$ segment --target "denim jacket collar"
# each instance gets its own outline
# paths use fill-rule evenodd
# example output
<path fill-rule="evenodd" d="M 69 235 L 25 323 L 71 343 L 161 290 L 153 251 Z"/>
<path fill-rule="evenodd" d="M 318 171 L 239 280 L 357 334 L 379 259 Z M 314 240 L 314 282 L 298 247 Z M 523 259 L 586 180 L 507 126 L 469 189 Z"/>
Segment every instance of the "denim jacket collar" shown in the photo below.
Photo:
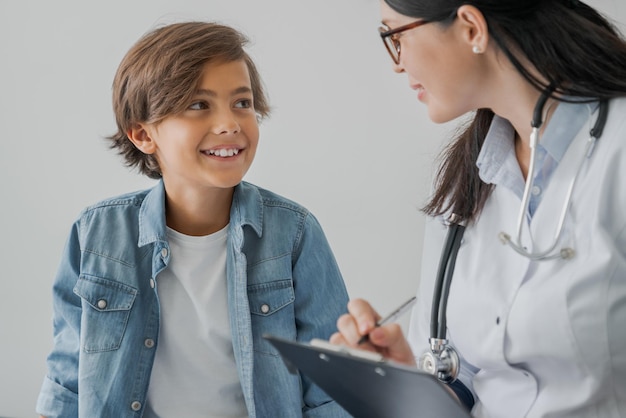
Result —
<path fill-rule="evenodd" d="M 241 228 L 246 225 L 250 225 L 259 237 L 262 237 L 263 227 L 263 199 L 258 189 L 246 182 L 242 182 L 235 187 L 230 215 L 230 223 Z"/>
<path fill-rule="evenodd" d="M 151 189 L 144 199 L 141 205 L 138 218 L 139 224 L 138 246 L 141 247 L 148 244 L 159 241 L 167 242 L 165 211 L 165 190 L 162 178 L 155 187 Z"/>
<path fill-rule="evenodd" d="M 141 247 L 148 244 L 160 241 L 167 242 L 165 211 L 165 188 L 162 178 L 158 183 L 146 196 L 141 205 L 139 216 L 139 229 L 138 246 Z M 253 187 L 246 182 L 242 182 L 235 187 L 231 208 L 230 217 L 231 226 L 242 228 L 245 225 L 250 225 L 260 238 L 262 234 L 263 205 L 262 198 L 257 188 Z"/>

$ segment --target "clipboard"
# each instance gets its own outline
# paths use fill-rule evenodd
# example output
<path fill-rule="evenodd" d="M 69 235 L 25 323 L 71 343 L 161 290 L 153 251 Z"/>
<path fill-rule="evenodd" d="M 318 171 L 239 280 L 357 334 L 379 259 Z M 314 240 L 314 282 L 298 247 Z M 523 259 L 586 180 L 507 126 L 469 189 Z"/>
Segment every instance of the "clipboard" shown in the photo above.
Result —
<path fill-rule="evenodd" d="M 349 413 L 357 418 L 471 418 L 470 413 L 461 406 L 434 376 L 420 371 L 414 368 L 387 361 L 378 354 L 330 344 L 322 340 L 312 340 L 310 344 L 304 344 L 270 335 L 263 336 L 278 350 L 285 363 L 293 374 L 298 370 L 313 381 Z"/>

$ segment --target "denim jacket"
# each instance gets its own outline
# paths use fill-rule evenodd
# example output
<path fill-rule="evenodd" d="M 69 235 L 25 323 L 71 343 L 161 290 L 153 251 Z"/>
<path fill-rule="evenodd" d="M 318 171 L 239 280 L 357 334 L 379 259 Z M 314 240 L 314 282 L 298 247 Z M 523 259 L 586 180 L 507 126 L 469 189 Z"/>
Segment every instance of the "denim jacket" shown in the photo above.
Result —
<path fill-rule="evenodd" d="M 142 417 L 159 334 L 158 277 L 170 260 L 165 221 L 165 190 L 161 181 L 154 188 L 103 201 L 84 210 L 72 228 L 53 287 L 53 309 L 54 347 L 47 360 L 48 371 L 37 402 L 37 412 L 48 417 Z M 235 359 L 249 417 L 344 417 L 349 415 L 306 377 L 289 373 L 277 351 L 262 336 L 267 333 L 304 342 L 316 337 L 327 339 L 335 328 L 337 318 L 345 312 L 348 297 L 339 269 L 321 227 L 312 214 L 298 204 L 243 181 L 235 189 L 230 215 L 227 244 L 227 285 L 229 313 Z"/>

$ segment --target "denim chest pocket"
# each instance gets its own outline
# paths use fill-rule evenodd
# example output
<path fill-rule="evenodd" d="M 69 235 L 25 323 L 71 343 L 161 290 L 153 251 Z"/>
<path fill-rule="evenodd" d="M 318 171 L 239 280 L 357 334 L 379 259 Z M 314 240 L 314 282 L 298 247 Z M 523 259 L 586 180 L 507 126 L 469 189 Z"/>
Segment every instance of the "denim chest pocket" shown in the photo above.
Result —
<path fill-rule="evenodd" d="M 270 316 L 295 300 L 295 296 L 291 280 L 281 280 L 272 282 L 253 285 L 248 286 L 248 294 L 250 306 L 250 312 L 255 315 L 266 316 Z"/>
<path fill-rule="evenodd" d="M 262 338 L 263 334 L 267 333 L 287 338 L 295 338 L 295 319 L 293 305 L 295 298 L 295 294 L 291 278 L 264 283 L 251 285 L 248 286 L 248 292 L 249 306 L 251 315 L 254 344 L 255 351 L 273 354 L 277 354 L 275 349 L 267 341 Z"/>
<path fill-rule="evenodd" d="M 82 301 L 81 332 L 81 344 L 84 351 L 90 353 L 116 350 L 120 347 L 128 322 L 131 310 L 137 294 L 137 289 L 121 283 L 93 276 L 82 275 L 78 280 L 74 288 L 74 293 L 81 297 Z"/>

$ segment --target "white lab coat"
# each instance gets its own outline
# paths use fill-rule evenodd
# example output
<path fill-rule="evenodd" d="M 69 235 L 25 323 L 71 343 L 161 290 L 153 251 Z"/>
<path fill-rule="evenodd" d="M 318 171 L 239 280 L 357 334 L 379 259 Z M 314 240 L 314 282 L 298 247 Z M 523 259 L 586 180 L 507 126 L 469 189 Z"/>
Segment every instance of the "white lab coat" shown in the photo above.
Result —
<path fill-rule="evenodd" d="M 498 235 L 501 230 L 515 236 L 520 199 L 504 187 L 495 188 L 477 222 L 467 227 L 459 253 L 447 307 L 448 337 L 463 358 L 461 379 L 474 393 L 476 401 L 472 414 L 477 417 L 544 417 L 593 418 L 626 417 L 626 98 L 610 101 L 608 122 L 590 161 L 584 165 L 574 191 L 561 242 L 575 250 L 575 258 L 567 260 L 532 261 L 499 242 Z M 530 223 L 537 250 L 545 249 L 552 240 L 568 187 L 587 139 L 589 128 L 587 123 L 568 149 L 547 186 L 546 192 Z M 438 219 L 427 224 L 417 307 L 413 310 L 409 339 L 417 357 L 427 349 L 432 293 L 441 249 L 445 238 L 446 229 Z M 530 247 L 526 228 L 523 243 Z"/>

